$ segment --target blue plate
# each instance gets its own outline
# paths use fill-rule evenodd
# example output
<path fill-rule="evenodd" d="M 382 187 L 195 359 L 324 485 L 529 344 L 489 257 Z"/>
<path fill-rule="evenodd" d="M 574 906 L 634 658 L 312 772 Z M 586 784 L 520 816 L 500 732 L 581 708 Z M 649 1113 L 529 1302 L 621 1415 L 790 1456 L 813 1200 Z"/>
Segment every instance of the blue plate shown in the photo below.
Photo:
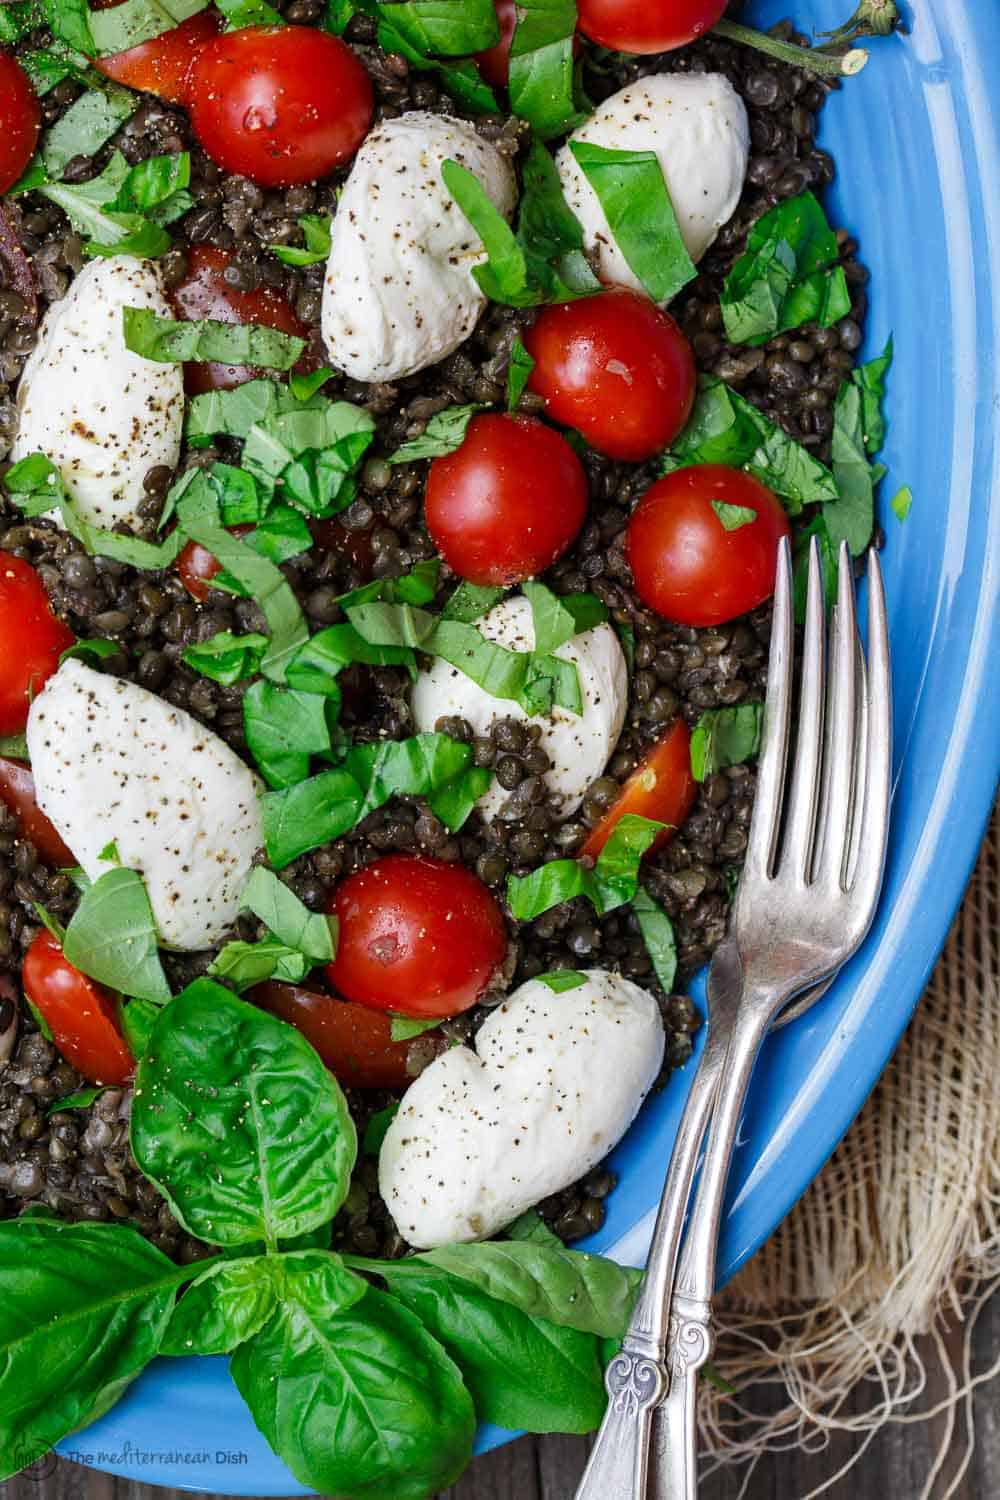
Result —
<path fill-rule="evenodd" d="M 884 556 L 894 658 L 896 760 L 894 815 L 886 885 L 879 918 L 862 952 L 810 1015 L 769 1042 L 755 1077 L 743 1142 L 736 1158 L 721 1251 L 721 1277 L 726 1280 L 775 1228 L 823 1165 L 862 1105 L 899 1039 L 943 942 L 973 864 L 1000 771 L 999 572 L 1000 559 L 1000 385 L 1000 134 L 992 106 L 1000 93 L 1000 22 L 995 8 L 959 0 L 922 0 L 913 10 L 911 35 L 873 43 L 869 68 L 828 102 L 822 143 L 834 153 L 844 176 L 832 191 L 832 219 L 855 232 L 873 276 L 868 356 L 880 350 L 890 330 L 895 338 L 883 507 L 887 544 Z M 306 1494 L 259 1436 L 220 1359 L 157 1361 L 108 1416 L 59 1445 L 59 1452 L 103 1470 L 146 1482 L 239 1495 Z M 686 1087 L 683 1073 L 646 1110 L 613 1161 L 620 1178 L 605 1227 L 587 1246 L 635 1264 L 646 1254 L 654 1208 Z M 801 24 L 832 28 L 852 9 L 846 0 L 766 0 L 753 14 L 766 25 L 792 10 Z M 914 507 L 904 526 L 888 510 L 888 498 L 904 482 L 913 486 Z M 483 1428 L 480 1451 L 511 1435 Z"/>

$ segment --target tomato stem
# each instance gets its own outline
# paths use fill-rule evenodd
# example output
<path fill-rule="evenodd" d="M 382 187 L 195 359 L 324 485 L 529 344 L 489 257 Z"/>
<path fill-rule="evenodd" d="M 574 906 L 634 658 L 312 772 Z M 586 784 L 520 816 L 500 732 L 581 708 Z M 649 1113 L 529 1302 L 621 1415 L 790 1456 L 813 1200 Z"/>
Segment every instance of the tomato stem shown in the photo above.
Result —
<path fill-rule="evenodd" d="M 901 18 L 894 0 L 861 0 L 850 19 L 839 28 L 818 34 L 829 39 L 826 51 L 832 47 L 845 46 L 865 36 L 887 36 L 902 25 Z"/>
<path fill-rule="evenodd" d="M 852 48 L 845 52 L 829 53 L 784 42 L 767 34 L 729 20 L 720 20 L 712 29 L 713 34 L 753 48 L 778 59 L 809 70 L 823 77 L 853 76 L 861 71 L 868 61 L 869 52 L 860 48 Z"/>

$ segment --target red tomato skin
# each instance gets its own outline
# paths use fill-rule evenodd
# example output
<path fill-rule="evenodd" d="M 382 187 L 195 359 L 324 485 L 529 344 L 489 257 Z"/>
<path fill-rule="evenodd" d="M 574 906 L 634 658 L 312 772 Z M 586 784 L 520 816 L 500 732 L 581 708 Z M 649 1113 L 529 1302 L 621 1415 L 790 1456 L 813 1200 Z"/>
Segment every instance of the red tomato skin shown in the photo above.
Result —
<path fill-rule="evenodd" d="M 201 603 L 206 600 L 211 582 L 222 569 L 214 555 L 199 543 L 189 541 L 179 554 L 176 565 L 181 582 L 192 598 Z M 240 524 L 226 529 L 234 536 L 242 536 L 255 528 L 250 524 Z"/>
<path fill-rule="evenodd" d="M 657 837 L 646 853 L 651 853 L 665 845 L 684 821 L 694 802 L 697 790 L 690 763 L 690 731 L 683 719 L 677 719 L 647 752 L 640 764 L 623 785 L 621 795 L 589 834 L 579 851 L 579 857 L 597 858 L 621 817 L 627 813 L 640 815 L 669 825 Z"/>
<path fill-rule="evenodd" d="M 30 766 L 21 761 L 0 757 L 0 799 L 17 818 L 21 836 L 31 842 L 45 861 L 56 868 L 64 868 L 76 864 L 75 859 L 57 831 L 38 805 L 35 793 L 35 786 Z"/>
<path fill-rule="evenodd" d="M 209 156 L 227 171 L 241 174 L 263 186 L 285 186 L 320 179 L 350 158 L 359 147 L 371 123 L 374 107 L 373 86 L 364 68 L 350 48 L 337 37 L 310 27 L 251 27 L 224 34 L 205 47 L 196 60 L 189 87 L 189 108 L 196 135 Z"/>
<path fill-rule="evenodd" d="M 587 481 L 579 459 L 562 436 L 533 417 L 491 413 L 474 417 L 458 450 L 432 460 L 425 490 L 425 522 L 439 552 L 461 578 L 478 585 L 509 585 L 543 572 L 569 547 L 583 524 L 587 506 Z"/>
<path fill-rule="evenodd" d="M 224 273 L 234 258 L 231 252 L 207 245 L 195 245 L 187 253 L 187 270 L 184 277 L 168 294 L 172 308 L 179 317 L 191 320 L 210 318 L 229 324 L 258 323 L 305 339 L 309 333 L 282 294 L 271 288 L 259 288 L 253 291 L 240 291 L 226 283 Z M 189 361 L 184 367 L 186 391 L 190 394 L 199 394 L 216 389 L 231 389 L 260 375 L 261 370 L 249 366 Z"/>
<path fill-rule="evenodd" d="M 326 1066 L 343 1086 L 362 1089 L 404 1089 L 411 1080 L 406 1067 L 408 1043 L 391 1041 L 391 1020 L 388 1014 L 303 987 L 270 980 L 251 989 L 246 998 L 295 1027 L 313 1046 Z"/>
<path fill-rule="evenodd" d="M 27 74 L 16 59 L 4 50 L 0 49 L 0 193 L 4 193 L 18 181 L 34 155 L 41 127 L 41 105 Z"/>
<path fill-rule="evenodd" d="M 494 88 L 506 88 L 508 84 L 510 50 L 517 19 L 515 0 L 493 0 L 500 28 L 500 38 L 493 46 L 473 55 L 483 79 Z"/>
<path fill-rule="evenodd" d="M 34 939 L 23 961 L 22 980 L 25 994 L 46 1020 L 53 1035 L 54 1045 L 72 1066 L 92 1084 L 121 1085 L 129 1081 L 135 1069 L 134 1060 L 117 1026 L 115 1006 L 107 991 L 68 963 L 57 940 L 44 929 Z"/>
<path fill-rule="evenodd" d="M 636 590 L 644 604 L 672 622 L 693 626 L 712 626 L 725 623 L 757 607 L 773 594 L 779 540 L 790 535 L 789 521 L 777 497 L 749 473 L 720 465 L 699 465 L 674 471 L 652 485 L 641 498 L 627 525 L 626 554 L 633 572 Z M 711 506 L 712 500 L 757 511 L 757 520 L 728 532 Z"/>
<path fill-rule="evenodd" d="M 695 400 L 697 375 L 692 348 L 674 320 L 648 299 L 629 288 L 615 287 L 589 298 L 543 309 L 523 341 L 535 364 L 527 385 L 546 400 L 546 415 L 580 431 L 591 447 L 610 458 L 640 462 L 663 450 L 685 425 Z"/>
<path fill-rule="evenodd" d="M 611 49 L 633 54 L 647 54 L 676 49 L 703 35 L 721 19 L 726 9 L 727 0 L 659 0 L 658 4 L 644 0 L 580 0 L 578 15 L 579 30 L 594 42 Z"/>
<path fill-rule="evenodd" d="M 8 552 L 0 551 L 0 736 L 20 733 L 26 725 L 30 703 L 57 668 L 59 655 L 76 641 L 73 632 L 53 612 L 38 574 L 28 563 Z"/>
<path fill-rule="evenodd" d="M 188 103 L 188 90 L 195 61 L 205 45 L 220 33 L 223 17 L 212 6 L 191 16 L 176 27 L 152 39 L 121 52 L 94 59 L 94 66 L 106 76 L 129 87 L 150 93 L 170 103 L 182 105 Z"/>
<path fill-rule="evenodd" d="M 340 926 L 337 955 L 326 971 L 332 986 L 351 1000 L 374 1009 L 427 1018 L 452 1016 L 474 1005 L 505 956 L 508 941 L 502 911 L 485 885 L 465 867 L 421 856 L 398 853 L 379 860 L 341 882 L 332 895 L 328 909 L 338 917 Z"/>

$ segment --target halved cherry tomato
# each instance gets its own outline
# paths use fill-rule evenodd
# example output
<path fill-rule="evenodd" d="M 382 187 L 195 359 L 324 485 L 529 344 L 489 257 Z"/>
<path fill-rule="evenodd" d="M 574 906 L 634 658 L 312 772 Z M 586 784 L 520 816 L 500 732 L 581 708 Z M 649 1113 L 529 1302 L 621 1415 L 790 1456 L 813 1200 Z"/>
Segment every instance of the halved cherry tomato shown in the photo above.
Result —
<path fill-rule="evenodd" d="M 543 309 L 523 340 L 535 363 L 527 385 L 546 400 L 546 415 L 578 430 L 597 451 L 616 459 L 641 462 L 666 447 L 686 423 L 695 398 L 697 374 L 692 348 L 674 320 L 647 298 L 627 288 L 617 286 L 595 296 Z"/>
<path fill-rule="evenodd" d="M 508 84 L 510 49 L 517 22 L 516 0 L 492 0 L 500 28 L 500 38 L 494 46 L 473 55 L 483 78 L 493 87 L 506 88 Z"/>
<path fill-rule="evenodd" d="M 4 193 L 18 181 L 34 154 L 41 126 L 41 105 L 26 73 L 14 57 L 0 49 L 0 193 Z"/>
<path fill-rule="evenodd" d="M 652 485 L 641 498 L 628 523 L 625 548 L 641 601 L 670 621 L 695 627 L 723 624 L 757 607 L 773 593 L 779 540 L 791 534 L 788 519 L 777 497 L 749 473 L 720 465 L 697 465 L 674 471 Z"/>
<path fill-rule="evenodd" d="M 250 990 L 246 998 L 294 1026 L 313 1046 L 327 1067 L 345 1087 L 388 1089 L 404 1088 L 411 1081 L 406 1069 L 408 1042 L 392 1042 L 391 1037 L 391 1019 L 386 1012 L 376 1010 L 302 987 L 270 980 Z"/>
<path fill-rule="evenodd" d="M 37 572 L 25 561 L 6 551 L 0 551 L 0 735 L 17 734 L 25 728 L 31 701 L 57 668 L 59 655 L 74 643 L 75 637 L 67 625 L 55 616 Z"/>
<path fill-rule="evenodd" d="M 360 145 L 371 123 L 375 101 L 369 76 L 351 49 L 337 37 L 312 27 L 249 27 L 224 34 L 205 47 L 196 60 L 189 88 L 189 108 L 196 135 L 209 156 L 228 172 L 239 173 L 264 186 L 285 186 L 321 178 L 349 159 Z"/>
<path fill-rule="evenodd" d="M 301 338 L 308 333 L 283 294 L 266 287 L 251 291 L 240 291 L 226 282 L 225 273 L 234 258 L 231 252 L 207 245 L 196 245 L 187 250 L 187 270 L 184 277 L 170 292 L 170 302 L 178 316 L 192 320 L 209 318 L 230 324 L 258 323 Z M 248 366 L 198 362 L 185 364 L 185 386 L 189 394 L 198 394 L 214 389 L 230 389 L 258 376 L 262 371 Z"/>
<path fill-rule="evenodd" d="M 578 28 L 592 40 L 610 49 L 635 54 L 655 53 L 680 47 L 703 35 L 722 18 L 728 0 L 645 0 L 580 0 L 578 12 Z"/>
<path fill-rule="evenodd" d="M 22 980 L 25 994 L 45 1019 L 52 1033 L 54 1045 L 72 1066 L 92 1084 L 125 1084 L 134 1073 L 134 1060 L 117 1026 L 115 1006 L 108 992 L 68 963 L 56 938 L 43 929 L 34 939 L 23 961 Z"/>
<path fill-rule="evenodd" d="M 684 821 L 693 803 L 697 788 L 690 766 L 690 733 L 684 719 L 677 719 L 647 753 L 640 764 L 623 785 L 620 796 L 590 833 L 579 851 L 580 856 L 596 858 L 603 848 L 620 818 L 628 812 L 670 825 L 659 834 L 647 853 L 662 847 Z"/>
<path fill-rule="evenodd" d="M 459 576 L 477 585 L 504 585 L 519 582 L 545 570 L 568 548 L 583 524 L 587 503 L 587 481 L 579 459 L 563 437 L 533 417 L 491 413 L 473 417 L 462 444 L 452 453 L 433 459 L 426 483 L 425 510 L 427 527 L 440 553 Z"/>
<path fill-rule="evenodd" d="M 338 884 L 327 908 L 339 918 L 339 941 L 336 957 L 326 970 L 333 988 L 365 1007 L 417 1017 L 448 1017 L 471 1007 L 481 995 L 506 954 L 507 938 L 503 914 L 488 888 L 464 866 L 419 856 L 400 854 L 384 857 Z"/>
<path fill-rule="evenodd" d="M 32 843 L 47 863 L 58 868 L 72 866 L 77 862 L 51 822 L 41 810 L 36 799 L 35 786 L 30 766 L 23 762 L 0 757 L 0 799 L 18 819 L 21 835 Z"/>
<path fill-rule="evenodd" d="M 198 543 L 189 541 L 179 553 L 176 566 L 181 581 L 188 593 L 199 603 L 204 602 L 207 597 L 211 582 L 222 569 L 217 559 L 209 550 Z M 242 524 L 227 528 L 233 536 L 242 536 L 254 528 L 249 524 Z"/>
<path fill-rule="evenodd" d="M 211 6 L 186 19 L 174 28 L 124 51 L 94 59 L 94 66 L 108 77 L 131 88 L 151 93 L 168 102 L 182 105 L 188 103 L 188 89 L 194 65 L 201 51 L 222 29 L 222 15 Z"/>

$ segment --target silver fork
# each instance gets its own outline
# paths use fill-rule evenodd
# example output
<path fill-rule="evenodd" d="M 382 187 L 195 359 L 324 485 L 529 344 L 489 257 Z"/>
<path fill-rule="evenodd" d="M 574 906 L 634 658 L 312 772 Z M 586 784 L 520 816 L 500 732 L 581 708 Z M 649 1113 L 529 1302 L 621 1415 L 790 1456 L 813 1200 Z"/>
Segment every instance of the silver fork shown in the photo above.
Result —
<path fill-rule="evenodd" d="M 712 1352 L 711 1299 L 725 1186 L 749 1082 L 763 1038 L 792 998 L 820 985 L 796 1006 L 798 1015 L 819 997 L 827 981 L 858 948 L 874 917 L 884 866 L 890 793 L 891 707 L 887 626 L 880 568 L 874 551 L 869 556 L 869 660 L 866 666 L 856 626 L 852 569 L 846 547 L 841 548 L 828 668 L 820 559 L 814 540 L 810 552 L 796 752 L 790 764 L 793 645 L 791 568 L 788 544 L 783 541 L 778 559 L 763 745 L 746 860 L 727 939 L 714 954 L 708 981 L 709 1032 L 675 1141 L 640 1295 L 622 1349 L 606 1370 L 609 1405 L 575 1500 L 645 1500 L 648 1488 L 651 1433 L 656 1414 L 657 1500 L 692 1500 L 697 1491 L 695 1421 L 697 1374 Z M 688 1199 L 708 1118 L 712 1124 L 679 1275 L 677 1261 Z"/>

